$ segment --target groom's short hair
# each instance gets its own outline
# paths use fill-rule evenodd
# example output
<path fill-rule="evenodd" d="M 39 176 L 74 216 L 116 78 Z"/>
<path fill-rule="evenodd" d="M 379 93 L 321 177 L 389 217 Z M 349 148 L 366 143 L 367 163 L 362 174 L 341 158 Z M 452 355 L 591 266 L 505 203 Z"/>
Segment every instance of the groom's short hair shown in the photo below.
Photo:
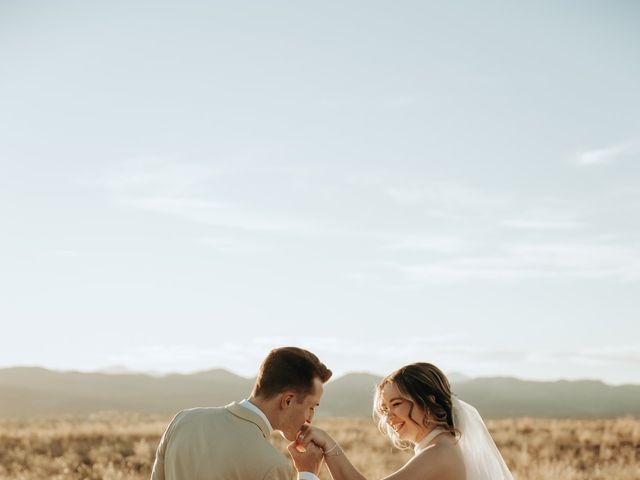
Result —
<path fill-rule="evenodd" d="M 314 378 L 319 378 L 324 384 L 331 377 L 332 373 L 312 352 L 296 347 L 280 347 L 272 350 L 261 364 L 253 391 L 254 396 L 268 399 L 287 390 L 292 390 L 303 397 L 313 392 Z"/>

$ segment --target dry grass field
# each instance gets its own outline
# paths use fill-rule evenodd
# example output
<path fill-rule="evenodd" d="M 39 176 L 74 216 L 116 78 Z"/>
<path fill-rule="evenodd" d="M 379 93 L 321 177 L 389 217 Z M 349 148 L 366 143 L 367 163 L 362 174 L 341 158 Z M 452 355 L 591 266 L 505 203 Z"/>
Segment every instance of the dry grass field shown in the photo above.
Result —
<path fill-rule="evenodd" d="M 148 479 L 157 442 L 169 419 L 164 416 L 150 415 L 103 413 L 84 417 L 62 417 L 26 420 L 0 420 L 0 479 L 97 480 Z M 518 419 L 489 421 L 488 425 L 507 463 L 518 480 L 560 479 L 565 480 L 640 480 L 640 419 L 625 418 L 605 420 L 548 420 Z M 394 450 L 386 438 L 377 431 L 372 421 L 367 419 L 321 419 L 316 422 L 330 431 L 340 442 L 351 459 L 369 479 L 379 479 L 392 472 L 406 461 L 410 453 Z M 283 449 L 286 443 L 280 438 L 274 438 L 275 443 Z M 327 471 L 323 469 L 322 480 L 329 479 Z"/>

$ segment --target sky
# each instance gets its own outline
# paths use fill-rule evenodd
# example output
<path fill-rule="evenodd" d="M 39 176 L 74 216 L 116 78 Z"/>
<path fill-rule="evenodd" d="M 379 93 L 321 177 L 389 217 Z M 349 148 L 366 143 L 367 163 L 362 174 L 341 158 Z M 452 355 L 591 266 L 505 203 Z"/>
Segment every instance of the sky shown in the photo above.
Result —
<path fill-rule="evenodd" d="M 425 361 L 471 376 L 513 376 L 535 380 L 598 379 L 612 384 L 640 383 L 640 25 L 640 4 L 633 1 L 447 2 L 425 1 L 137 1 L 127 2 L 2 0 L 0 12 L 0 368 L 21 365 L 88 371 L 120 366 L 139 371 L 186 372 L 222 367 L 250 377 L 270 348 L 292 344 L 310 348 L 338 375 L 355 370 L 383 374 L 410 362 Z"/>

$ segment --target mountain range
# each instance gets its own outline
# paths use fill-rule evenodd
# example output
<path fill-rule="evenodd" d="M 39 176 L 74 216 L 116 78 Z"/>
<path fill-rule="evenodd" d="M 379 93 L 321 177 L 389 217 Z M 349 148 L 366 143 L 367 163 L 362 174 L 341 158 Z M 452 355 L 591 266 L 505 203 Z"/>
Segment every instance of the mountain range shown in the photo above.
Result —
<path fill-rule="evenodd" d="M 107 373 L 61 372 L 35 367 L 0 368 L 0 417 L 25 417 L 64 414 L 86 414 L 104 410 L 169 413 L 196 406 L 222 405 L 247 397 L 255 380 L 236 375 L 226 370 L 216 369 L 190 374 L 171 374 L 163 376 L 125 372 Z M 450 374 L 454 393 L 467 402 L 475 406 L 485 418 L 523 417 L 578 418 L 640 415 L 640 385 L 611 386 L 599 381 L 529 381 L 505 377 L 481 378 L 469 378 L 459 374 Z M 350 373 L 327 383 L 318 414 L 324 416 L 370 416 L 374 389 L 381 377 L 367 373 Z"/>

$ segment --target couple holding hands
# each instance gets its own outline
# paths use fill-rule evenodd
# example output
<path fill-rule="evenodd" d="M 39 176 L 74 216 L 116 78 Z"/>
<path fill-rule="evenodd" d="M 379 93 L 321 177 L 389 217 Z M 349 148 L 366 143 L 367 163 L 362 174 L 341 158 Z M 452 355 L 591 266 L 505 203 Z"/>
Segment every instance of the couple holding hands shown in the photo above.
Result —
<path fill-rule="evenodd" d="M 331 371 L 311 352 L 295 347 L 283 347 L 272 350 L 262 363 L 250 398 L 221 407 L 197 408 L 182 411 L 175 416 L 165 431 L 158 447 L 152 473 L 151 480 L 293 480 L 317 480 L 322 463 L 326 463 L 333 480 L 367 480 L 352 464 L 338 443 L 326 432 L 311 423 L 323 392 L 323 385 L 331 376 Z M 403 467 L 387 476 L 385 480 L 513 480 L 510 473 L 476 409 L 452 395 L 448 380 L 438 368 L 428 363 L 415 363 L 401 368 L 384 378 L 376 387 L 373 411 L 381 431 L 387 434 L 395 446 L 403 448 L 413 447 L 415 454 Z M 291 463 L 268 441 L 274 429 L 291 442 L 288 448 L 297 472 L 291 467 Z"/>

